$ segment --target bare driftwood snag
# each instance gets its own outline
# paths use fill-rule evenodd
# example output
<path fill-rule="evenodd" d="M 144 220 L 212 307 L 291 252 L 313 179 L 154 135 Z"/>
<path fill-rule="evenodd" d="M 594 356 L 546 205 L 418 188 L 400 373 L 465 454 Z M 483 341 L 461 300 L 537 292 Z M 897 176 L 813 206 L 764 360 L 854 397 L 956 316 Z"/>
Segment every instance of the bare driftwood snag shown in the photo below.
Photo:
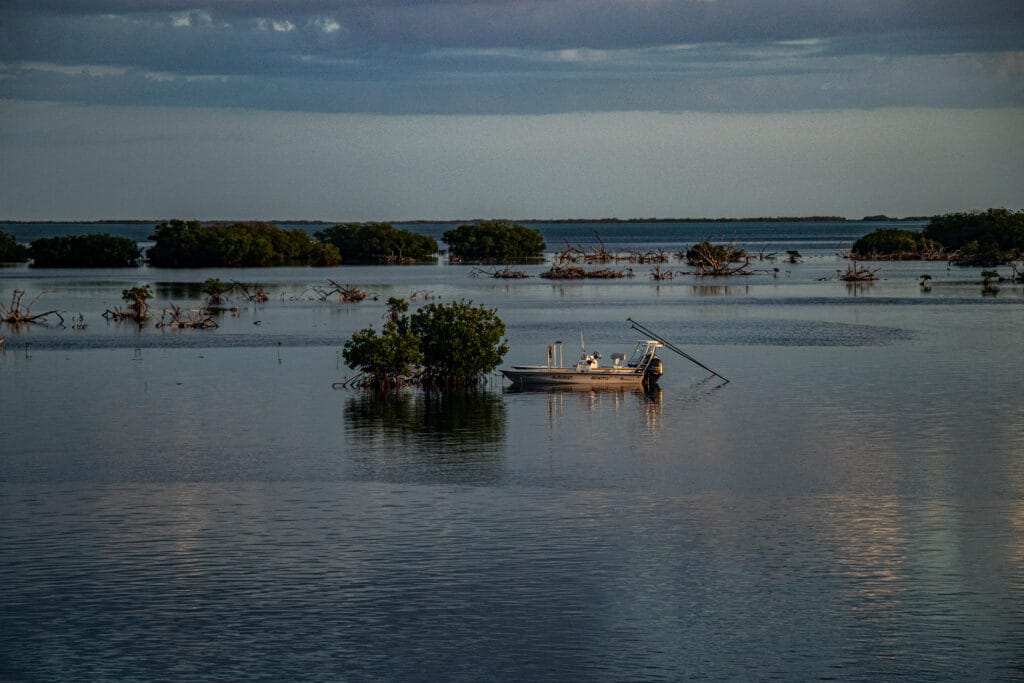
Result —
<path fill-rule="evenodd" d="M 356 303 L 362 301 L 368 297 L 369 293 L 352 286 L 340 284 L 333 280 L 327 279 L 331 288 L 319 287 L 314 287 L 310 288 L 317 294 L 319 301 L 327 301 L 331 296 L 338 295 L 338 302 L 347 303 Z"/>
<path fill-rule="evenodd" d="M 254 290 L 250 291 L 250 286 L 246 284 L 237 281 L 233 281 L 233 287 L 241 291 L 245 299 L 248 301 L 256 303 L 264 303 L 268 301 L 269 297 L 263 288 L 256 285 L 252 285 L 253 289 Z"/>
<path fill-rule="evenodd" d="M 32 313 L 32 307 L 41 296 L 54 290 L 43 290 L 26 305 L 23 301 L 26 291 L 14 289 L 12 293 L 12 298 L 9 306 L 0 303 L 0 321 L 15 327 L 24 324 L 43 322 L 48 316 L 53 315 L 60 319 L 60 323 L 64 324 L 64 319 L 56 309 L 40 313 Z"/>

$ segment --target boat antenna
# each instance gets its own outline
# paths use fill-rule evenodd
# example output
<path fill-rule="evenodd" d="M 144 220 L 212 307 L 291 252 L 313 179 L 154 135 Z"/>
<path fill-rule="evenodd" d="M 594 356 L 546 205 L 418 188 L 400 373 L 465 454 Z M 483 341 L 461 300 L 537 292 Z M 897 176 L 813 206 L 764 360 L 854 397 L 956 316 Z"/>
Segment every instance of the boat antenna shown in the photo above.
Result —
<path fill-rule="evenodd" d="M 662 343 L 664 346 L 723 380 L 726 384 L 731 381 L 702 363 L 667 340 L 651 330 L 631 318 L 627 318 L 627 321 L 631 323 L 632 328 Z"/>

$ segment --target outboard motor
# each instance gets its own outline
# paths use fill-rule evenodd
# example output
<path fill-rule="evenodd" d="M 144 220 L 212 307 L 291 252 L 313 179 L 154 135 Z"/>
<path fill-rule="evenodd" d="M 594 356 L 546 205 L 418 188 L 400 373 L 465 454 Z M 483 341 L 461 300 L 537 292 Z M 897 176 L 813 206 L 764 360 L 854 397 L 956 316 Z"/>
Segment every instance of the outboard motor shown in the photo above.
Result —
<path fill-rule="evenodd" d="M 652 382 L 656 382 L 663 373 L 663 365 L 661 359 L 656 356 L 651 359 L 651 361 L 645 371 L 645 381 Z"/>

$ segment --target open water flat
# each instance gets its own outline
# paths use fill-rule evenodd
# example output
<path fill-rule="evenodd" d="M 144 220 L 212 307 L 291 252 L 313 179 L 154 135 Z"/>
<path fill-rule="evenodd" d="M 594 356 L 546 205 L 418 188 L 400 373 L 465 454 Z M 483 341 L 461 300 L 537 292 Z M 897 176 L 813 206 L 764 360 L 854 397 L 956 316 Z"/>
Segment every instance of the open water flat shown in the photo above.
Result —
<path fill-rule="evenodd" d="M 801 249 L 804 263 L 765 262 L 757 275 L 713 281 L 686 274 L 656 285 L 639 264 L 632 279 L 578 282 L 471 278 L 469 266 L 343 267 L 329 269 L 60 271 L 0 268 L 0 302 L 19 289 L 44 294 L 33 310 L 60 309 L 68 324 L 0 330 L 0 433 L 0 680 L 567 680 L 790 679 L 1020 680 L 1024 675 L 1024 411 L 1021 394 L 1024 285 L 1003 284 L 995 295 L 983 295 L 978 269 L 947 268 L 945 263 L 879 263 L 881 281 L 853 288 L 834 278 L 848 264 L 837 255 L 872 224 L 541 225 L 551 250 L 601 234 L 610 248 L 676 248 L 704 237 L 733 237 L 757 250 Z M 628 352 L 637 337 L 626 317 L 646 323 L 731 380 L 725 385 L 678 356 L 663 354 L 666 370 L 658 392 L 512 391 L 497 377 L 471 397 L 439 397 L 410 392 L 388 402 L 331 384 L 352 374 L 340 362 L 340 346 L 355 330 L 380 322 L 388 295 L 464 299 L 495 308 L 508 327 L 508 364 L 544 362 L 547 345 L 559 339 L 574 360 L 582 331 L 588 350 Z M 200 304 L 199 284 L 211 277 L 265 285 L 271 300 L 222 314 L 217 330 L 140 330 L 101 319 L 127 286 L 150 283 L 157 307 Z M 329 278 L 356 285 L 378 297 L 356 304 L 317 301 L 309 289 Z M 146 227 L 118 228 L 144 242 Z M 69 323 L 81 313 L 89 327 L 76 331 Z"/>

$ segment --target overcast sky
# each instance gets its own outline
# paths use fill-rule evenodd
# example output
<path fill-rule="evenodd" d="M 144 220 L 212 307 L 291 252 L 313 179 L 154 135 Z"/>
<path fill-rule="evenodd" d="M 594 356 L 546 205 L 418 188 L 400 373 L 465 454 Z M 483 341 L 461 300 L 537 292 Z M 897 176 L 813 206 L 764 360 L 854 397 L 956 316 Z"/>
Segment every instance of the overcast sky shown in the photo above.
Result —
<path fill-rule="evenodd" d="M 0 6 L 0 219 L 168 218 L 368 219 L 808 215 L 917 215 L 1000 206 L 1024 209 L 1024 15 L 1018 2 L 943 0 L 387 0 L 371 3 L 338 0 L 4 0 Z"/>

